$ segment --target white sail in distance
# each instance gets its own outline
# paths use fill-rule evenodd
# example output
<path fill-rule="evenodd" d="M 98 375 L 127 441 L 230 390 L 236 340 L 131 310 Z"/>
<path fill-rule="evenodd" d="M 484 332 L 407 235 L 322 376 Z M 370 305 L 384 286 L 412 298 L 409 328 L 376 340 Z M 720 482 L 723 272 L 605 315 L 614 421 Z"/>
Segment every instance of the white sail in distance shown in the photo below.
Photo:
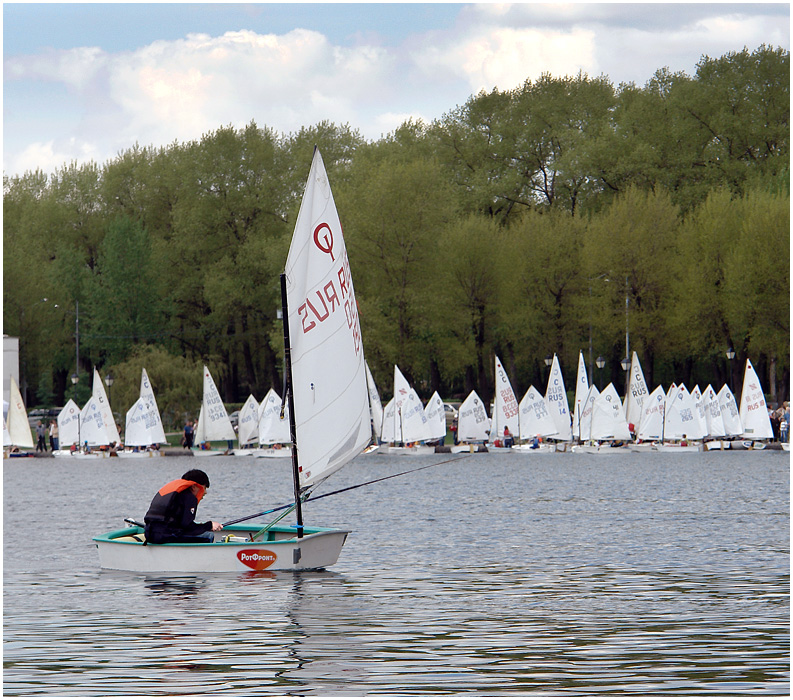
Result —
<path fill-rule="evenodd" d="M 694 398 L 688 391 L 685 385 L 681 384 L 676 387 L 671 399 L 667 405 L 666 418 L 664 426 L 664 438 L 669 440 L 700 439 L 706 434 L 702 431 L 697 414 L 698 410 Z"/>
<path fill-rule="evenodd" d="M 521 440 L 530 440 L 538 436 L 543 437 L 555 436 L 557 432 L 556 425 L 551 417 L 545 397 L 532 385 L 525 393 L 519 405 L 520 417 L 519 427 L 520 431 L 519 436 Z"/>
<path fill-rule="evenodd" d="M 92 394 L 96 398 L 98 407 L 102 414 L 103 421 L 109 442 L 100 444 L 120 443 L 120 436 L 105 389 L 104 384 L 99 374 L 98 370 L 94 367 L 94 372 Z"/>
<path fill-rule="evenodd" d="M 27 414 L 21 394 L 13 374 L 10 378 L 9 405 L 6 424 L 6 428 L 9 434 L 10 444 L 19 447 L 33 448 L 35 446 L 28 420 Z"/>
<path fill-rule="evenodd" d="M 562 374 L 557 356 L 554 354 L 548 381 L 545 397 L 553 420 L 557 428 L 557 434 L 555 438 L 562 441 L 572 441 L 572 434 L 571 419 Z"/>
<path fill-rule="evenodd" d="M 743 434 L 743 427 L 735 397 L 733 393 L 725 383 L 717 395 L 718 400 L 726 435 L 739 437 Z"/>
<path fill-rule="evenodd" d="M 490 428 L 490 420 L 487 415 L 484 404 L 476 392 L 472 391 L 461 405 L 458 411 L 458 442 L 466 442 L 487 441 Z"/>
<path fill-rule="evenodd" d="M 743 428 L 743 437 L 751 439 L 773 438 L 773 431 L 770 421 L 762 387 L 758 377 L 751 362 L 747 358 L 740 406 L 740 417 Z"/>
<path fill-rule="evenodd" d="M 397 442 L 395 431 L 395 418 L 396 407 L 394 397 L 387 402 L 387 403 L 383 410 L 383 415 L 380 438 L 383 443 L 388 444 Z"/>
<path fill-rule="evenodd" d="M 148 426 L 150 440 L 148 444 L 165 444 L 167 442 L 160 414 L 154 393 L 146 370 L 142 367 L 140 390 L 139 395 L 144 401 L 146 405 L 146 416 L 145 420 Z"/>
<path fill-rule="evenodd" d="M 367 385 L 369 396 L 372 425 L 373 433 L 376 439 L 380 439 L 382 430 L 383 418 L 383 406 L 375 382 L 367 362 L 365 362 L 366 375 L 367 379 Z"/>
<path fill-rule="evenodd" d="M 628 390 L 625 400 L 625 414 L 627 422 L 634 426 L 634 430 L 638 429 L 642 416 L 642 407 L 645 400 L 649 394 L 637 352 L 633 351 L 629 376 L 629 383 Z"/>
<path fill-rule="evenodd" d="M 201 444 L 209 441 L 234 440 L 236 436 L 227 412 L 214 381 L 207 367 L 203 366 L 203 394 L 202 403 L 196 435 L 196 443 Z"/>
<path fill-rule="evenodd" d="M 80 446 L 80 410 L 77 404 L 70 398 L 59 413 L 57 420 L 59 435 L 59 443 L 62 449 L 67 449 L 73 445 Z"/>
<path fill-rule="evenodd" d="M 239 412 L 238 416 L 237 437 L 240 446 L 256 442 L 259 436 L 259 404 L 253 395 L 249 395 Z"/>
<path fill-rule="evenodd" d="M 287 307 L 291 349 L 291 383 L 295 422 L 300 487 L 304 488 L 325 478 L 359 454 L 371 440 L 370 409 L 360 325 L 349 261 L 336 208 L 320 152 L 316 148 L 285 266 Z"/>
<path fill-rule="evenodd" d="M 662 386 L 658 386 L 647 398 L 642 404 L 642 416 L 636 432 L 637 439 L 644 441 L 654 441 L 663 439 L 665 412 L 666 395 Z"/>
<path fill-rule="evenodd" d="M 610 383 L 593 403 L 592 419 L 590 432 L 592 440 L 631 440 L 627 422 L 625 418 L 619 396 L 614 386 Z"/>
<path fill-rule="evenodd" d="M 581 440 L 587 439 L 581 434 L 580 427 L 580 415 L 583 410 L 584 404 L 589 391 L 589 385 L 586 367 L 582 353 L 580 350 L 579 355 L 575 394 L 575 403 L 573 413 L 572 433 L 574 438 Z"/>
<path fill-rule="evenodd" d="M 260 445 L 285 444 L 291 443 L 291 438 L 289 420 L 289 409 L 288 402 L 284 407 L 284 414 L 282 419 L 281 412 L 282 400 L 272 387 L 265 396 L 259 407 L 258 438 Z"/>
<path fill-rule="evenodd" d="M 446 437 L 446 427 L 445 412 L 443 402 L 437 391 L 433 393 L 424 410 L 427 418 L 429 438 L 431 440 L 437 440 Z"/>
<path fill-rule="evenodd" d="M 495 356 L 495 387 L 494 404 L 490 440 L 493 441 L 498 438 L 503 438 L 505 427 L 509 428 L 510 432 L 513 436 L 520 434 L 519 417 L 519 404 L 506 372 L 498 356 Z"/>
<path fill-rule="evenodd" d="M 81 411 L 80 418 L 80 438 L 83 445 L 87 444 L 90 447 L 95 447 L 108 445 L 112 442 L 109 427 L 105 421 L 104 413 L 98 398 L 92 395 Z"/>

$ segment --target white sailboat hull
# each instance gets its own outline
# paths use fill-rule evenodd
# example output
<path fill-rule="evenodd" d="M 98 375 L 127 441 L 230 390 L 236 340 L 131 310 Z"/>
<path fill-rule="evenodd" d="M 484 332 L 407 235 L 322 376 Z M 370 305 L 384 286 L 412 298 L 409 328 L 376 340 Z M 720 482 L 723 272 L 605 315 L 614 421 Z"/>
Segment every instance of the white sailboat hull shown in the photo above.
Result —
<path fill-rule="evenodd" d="M 599 454 L 604 455 L 625 453 L 631 450 L 626 446 L 615 447 L 608 445 L 572 445 L 571 452 L 579 454 Z"/>
<path fill-rule="evenodd" d="M 305 528 L 303 538 L 297 539 L 294 527 L 274 527 L 266 533 L 264 541 L 245 541 L 264 526 L 259 524 L 229 526 L 216 536 L 217 541 L 213 543 L 172 543 L 161 545 L 145 545 L 142 527 L 132 527 L 93 537 L 98 549 L 101 568 L 106 569 L 142 572 L 195 573 L 226 572 L 247 572 L 318 569 L 329 567 L 336 563 L 349 531 L 320 528 Z M 219 541 L 227 536 L 231 536 L 231 542 Z"/>
<path fill-rule="evenodd" d="M 528 454 L 554 453 L 556 450 L 555 444 L 545 443 L 533 448 L 530 444 L 514 445 L 511 449 L 517 452 Z"/>
<path fill-rule="evenodd" d="M 158 450 L 140 450 L 136 452 L 132 450 L 124 450 L 117 453 L 117 456 L 121 458 L 132 458 L 136 459 L 157 457 L 161 457 L 162 453 Z"/>
<path fill-rule="evenodd" d="M 406 446 L 396 446 L 380 445 L 377 450 L 377 454 L 394 456 L 403 455 L 427 455 L 435 453 L 435 446 L 419 445 L 410 447 Z"/>

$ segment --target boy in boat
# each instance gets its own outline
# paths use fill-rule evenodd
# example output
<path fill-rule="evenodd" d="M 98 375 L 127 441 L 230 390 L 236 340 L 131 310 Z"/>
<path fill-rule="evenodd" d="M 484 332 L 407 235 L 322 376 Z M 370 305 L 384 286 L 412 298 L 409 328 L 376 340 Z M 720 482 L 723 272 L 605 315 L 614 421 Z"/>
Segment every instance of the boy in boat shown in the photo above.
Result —
<path fill-rule="evenodd" d="M 148 543 L 159 544 L 174 542 L 199 543 L 213 542 L 214 538 L 211 533 L 222 530 L 222 524 L 212 521 L 197 524 L 194 519 L 198 505 L 210 484 L 208 476 L 202 470 L 191 469 L 178 479 L 163 486 L 155 495 L 144 519 L 146 539 Z"/>

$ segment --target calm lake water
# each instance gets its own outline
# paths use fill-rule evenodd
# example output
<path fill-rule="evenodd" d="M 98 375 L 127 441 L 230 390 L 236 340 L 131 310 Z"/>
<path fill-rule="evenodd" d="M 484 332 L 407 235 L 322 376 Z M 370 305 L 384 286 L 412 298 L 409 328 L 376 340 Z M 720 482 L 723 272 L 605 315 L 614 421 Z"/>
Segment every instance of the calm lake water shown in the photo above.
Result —
<path fill-rule="evenodd" d="M 191 467 L 207 470 L 213 486 L 199 508 L 199 519 L 230 520 L 291 500 L 289 462 L 247 458 L 118 460 L 4 459 L 4 694 L 12 695 L 231 694 L 235 695 L 528 694 L 788 695 L 790 690 L 789 523 L 789 455 L 780 451 L 672 455 L 473 455 L 305 505 L 305 523 L 353 529 L 337 565 L 327 572 L 162 576 L 100 571 L 92 535 L 121 527 L 124 516 L 142 519 L 155 490 Z M 389 457 L 363 455 L 321 487 L 318 494 L 457 456 Z"/>

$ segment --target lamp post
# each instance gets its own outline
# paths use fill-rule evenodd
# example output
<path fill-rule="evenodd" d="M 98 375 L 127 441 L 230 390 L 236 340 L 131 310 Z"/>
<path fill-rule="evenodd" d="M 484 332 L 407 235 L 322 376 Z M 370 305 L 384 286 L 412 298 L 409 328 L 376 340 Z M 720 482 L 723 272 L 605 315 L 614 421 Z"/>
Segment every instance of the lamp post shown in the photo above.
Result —
<path fill-rule="evenodd" d="M 545 364 L 548 369 L 548 374 L 546 382 L 550 379 L 550 368 L 553 362 L 553 356 L 549 354 L 545 357 L 544 362 Z"/>
<path fill-rule="evenodd" d="M 625 395 L 626 399 L 629 389 L 629 377 L 628 372 L 630 368 L 630 359 L 627 355 L 621 362 L 621 366 L 625 373 Z"/>
<path fill-rule="evenodd" d="M 734 389 L 733 382 L 733 361 L 735 357 L 735 353 L 734 349 L 730 346 L 725 353 L 727 358 L 729 362 L 728 370 L 728 374 L 730 379 L 730 387 L 732 391 Z"/>
<path fill-rule="evenodd" d="M 109 395 L 108 399 L 112 408 L 112 386 L 114 382 L 114 377 L 112 372 L 108 372 L 105 378 L 105 382 L 109 390 Z"/>
<path fill-rule="evenodd" d="M 626 274 L 626 289 L 625 302 L 626 324 L 626 357 L 629 364 L 630 362 L 630 358 L 629 327 L 629 279 Z"/>
<path fill-rule="evenodd" d="M 598 369 L 598 381 L 602 386 L 602 370 L 605 364 L 605 359 L 603 356 L 599 356 L 595 361 Z M 596 388 L 600 389 L 596 382 Z"/>
<path fill-rule="evenodd" d="M 611 282 L 606 273 L 601 273 L 601 274 L 591 278 L 587 278 L 589 285 L 589 362 L 589 373 L 590 379 L 593 375 L 593 358 L 592 335 L 592 282 L 599 279 L 602 279 L 606 282 Z"/>

